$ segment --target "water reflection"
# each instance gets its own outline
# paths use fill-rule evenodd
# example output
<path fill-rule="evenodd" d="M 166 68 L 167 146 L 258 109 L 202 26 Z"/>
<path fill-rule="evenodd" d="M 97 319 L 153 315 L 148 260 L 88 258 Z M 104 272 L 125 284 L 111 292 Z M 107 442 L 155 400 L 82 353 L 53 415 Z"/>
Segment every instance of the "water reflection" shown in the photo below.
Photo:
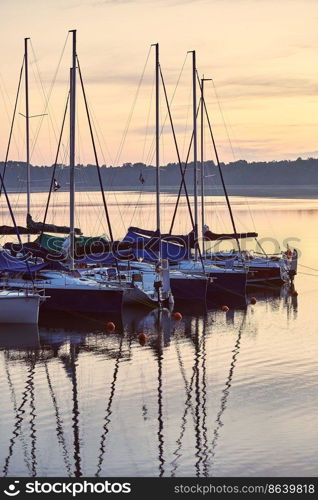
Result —
<path fill-rule="evenodd" d="M 164 476 L 178 476 L 187 473 L 207 477 L 213 475 L 216 455 L 222 429 L 226 433 L 224 414 L 227 409 L 237 367 L 243 347 L 242 339 L 246 331 L 257 337 L 258 331 L 253 321 L 257 305 L 246 310 L 210 311 L 200 315 L 185 315 L 181 322 L 176 321 L 168 310 L 146 312 L 126 310 L 116 324 L 116 331 L 111 334 L 107 332 L 105 318 L 61 317 L 43 317 L 39 328 L 31 326 L 0 325 L 0 344 L 11 409 L 5 411 L 14 416 L 8 419 L 7 445 L 2 439 L 2 475 L 21 475 L 36 476 L 44 473 L 41 457 L 54 431 L 58 447 L 52 446 L 51 453 L 55 454 L 51 469 L 46 470 L 45 474 L 75 477 L 111 474 L 135 475 L 137 469 L 131 459 L 130 469 L 122 469 L 116 454 L 116 440 L 124 436 L 119 422 L 124 419 L 130 431 L 125 434 L 126 445 L 133 455 L 140 445 L 139 464 L 147 469 L 147 475 Z M 289 320 L 295 320 L 297 316 L 297 299 L 281 291 L 274 297 L 264 290 L 253 293 L 260 307 L 283 308 Z M 141 397 L 135 386 L 142 361 L 147 368 L 140 383 L 147 383 L 147 398 Z M 138 343 L 138 335 L 141 331 L 147 335 L 147 341 L 143 347 Z M 145 432 L 149 437 L 148 448 L 141 444 Z M 122 397 L 132 412 L 121 410 Z M 213 379 L 211 371 L 215 369 L 219 370 Z M 92 405 L 94 409 L 92 418 L 90 412 Z M 127 465 L 124 455 L 121 460 Z M 222 362 L 218 368 L 219 358 Z"/>

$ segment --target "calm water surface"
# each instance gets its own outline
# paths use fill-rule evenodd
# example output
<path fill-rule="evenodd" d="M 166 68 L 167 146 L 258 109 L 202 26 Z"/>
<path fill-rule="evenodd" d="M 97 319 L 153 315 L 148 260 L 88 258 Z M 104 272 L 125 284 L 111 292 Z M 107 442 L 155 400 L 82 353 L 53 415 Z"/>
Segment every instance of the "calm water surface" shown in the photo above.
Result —
<path fill-rule="evenodd" d="M 266 248 L 271 251 L 286 238 L 293 238 L 301 253 L 299 273 L 296 279 L 297 297 L 293 297 L 284 289 L 274 292 L 255 292 L 258 302 L 246 310 L 183 312 L 183 320 L 177 323 L 167 311 L 147 313 L 126 309 L 120 318 L 86 319 L 78 315 L 70 317 L 43 317 L 38 327 L 0 325 L 0 461 L 3 475 L 14 476 L 82 476 L 317 476 L 318 422 L 317 384 L 318 332 L 316 315 L 318 296 L 317 232 L 318 202 L 313 200 L 237 199 L 232 201 L 240 229 L 258 230 Z M 143 196 L 141 206 L 137 193 L 112 193 L 110 209 L 116 236 L 120 236 L 131 222 L 149 227 L 154 225 L 154 195 Z M 97 192 L 79 195 L 78 223 L 87 234 L 100 234 L 106 231 L 100 206 L 96 208 Z M 208 223 L 216 232 L 230 229 L 222 199 L 214 198 L 208 202 Z M 54 201 L 48 222 L 67 222 L 66 194 L 62 193 Z M 34 218 L 41 217 L 45 195 L 37 194 L 32 201 Z M 12 197 L 19 222 L 24 222 L 24 197 Z M 173 196 L 166 196 L 163 212 L 164 223 L 167 227 L 173 207 Z M 175 232 L 190 230 L 184 204 Z M 106 320 L 115 320 L 116 333 L 106 333 Z M 146 345 L 140 346 L 137 334 L 144 332 L 149 336 Z M 9 222 L 7 216 L 2 215 L 3 223 Z M 254 242 L 249 242 L 246 247 L 253 248 Z"/>

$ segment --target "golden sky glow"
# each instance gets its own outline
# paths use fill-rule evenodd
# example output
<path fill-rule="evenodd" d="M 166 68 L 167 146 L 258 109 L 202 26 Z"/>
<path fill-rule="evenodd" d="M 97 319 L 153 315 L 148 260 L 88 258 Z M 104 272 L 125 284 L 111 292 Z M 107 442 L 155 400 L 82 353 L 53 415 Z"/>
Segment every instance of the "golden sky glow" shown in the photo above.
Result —
<path fill-rule="evenodd" d="M 0 159 L 4 158 L 12 110 L 23 53 L 23 38 L 31 36 L 30 59 L 30 114 L 43 113 L 45 106 L 40 82 L 35 80 L 38 66 L 45 91 L 49 92 L 68 30 L 76 28 L 78 32 L 78 53 L 89 99 L 103 152 L 99 162 L 110 164 L 153 160 L 152 142 L 154 121 L 153 92 L 154 53 L 151 52 L 124 146 L 119 147 L 151 42 L 159 42 L 162 68 L 170 98 L 188 50 L 196 49 L 198 73 L 213 79 L 227 127 L 226 132 L 212 83 L 206 85 L 206 96 L 221 160 L 230 162 L 234 159 L 265 160 L 317 156 L 318 78 L 318 3 L 314 0 L 283 0 L 279 2 L 268 0 L 136 0 L 1 0 L 0 101 L 1 121 Z M 71 49 L 69 36 L 50 99 L 49 112 L 37 134 L 41 118 L 31 119 L 32 140 L 38 135 L 31 159 L 32 164 L 52 164 L 67 91 Z M 172 107 L 180 148 L 184 160 L 191 124 L 191 59 L 188 55 Z M 78 101 L 79 114 L 77 160 L 83 163 L 93 162 L 81 100 Z M 10 159 L 24 160 L 24 118 L 18 114 Z M 168 125 L 162 136 L 162 163 L 177 161 Z M 24 104 L 22 96 L 17 111 L 24 112 Z M 63 141 L 67 163 L 67 135 Z M 162 120 L 166 113 L 162 94 Z M 210 146 L 207 140 L 207 158 L 211 157 Z M 228 140 L 227 133 L 231 139 L 234 157 Z M 33 49 L 37 60 L 35 65 Z"/>

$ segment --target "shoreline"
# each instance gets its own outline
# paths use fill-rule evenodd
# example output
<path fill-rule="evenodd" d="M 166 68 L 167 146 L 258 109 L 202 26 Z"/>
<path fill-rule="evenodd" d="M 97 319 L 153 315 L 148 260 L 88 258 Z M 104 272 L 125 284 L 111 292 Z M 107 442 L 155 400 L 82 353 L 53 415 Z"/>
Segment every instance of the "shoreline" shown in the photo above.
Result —
<path fill-rule="evenodd" d="M 227 191 L 230 196 L 243 197 L 254 197 L 296 199 L 318 199 L 318 186 L 306 185 L 291 186 L 255 185 L 256 186 L 229 185 L 227 187 Z M 105 190 L 105 192 L 137 192 L 150 193 L 155 192 L 155 187 L 145 187 L 142 189 L 137 185 L 133 186 L 112 186 Z M 211 196 L 211 195 L 220 196 L 224 194 L 221 186 L 211 188 L 211 187 L 206 188 L 206 195 Z M 161 194 L 178 194 L 178 189 L 173 186 L 161 186 Z M 77 192 L 98 192 L 100 188 L 92 186 L 85 189 L 78 188 Z M 8 194 L 25 194 L 25 191 L 9 190 Z M 33 193 L 47 193 L 42 189 L 33 189 Z M 188 188 L 188 194 L 192 196 L 193 194 L 193 190 Z M 61 189 L 59 192 L 68 192 L 68 190 Z M 184 191 L 182 195 L 184 197 Z"/>

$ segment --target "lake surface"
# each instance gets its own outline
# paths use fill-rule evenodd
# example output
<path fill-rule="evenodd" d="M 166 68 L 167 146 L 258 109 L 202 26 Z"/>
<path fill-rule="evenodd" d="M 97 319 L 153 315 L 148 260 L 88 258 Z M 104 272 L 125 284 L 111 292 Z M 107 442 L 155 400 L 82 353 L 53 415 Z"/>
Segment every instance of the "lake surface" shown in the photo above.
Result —
<path fill-rule="evenodd" d="M 267 251 L 274 251 L 288 239 L 300 249 L 299 271 L 295 284 L 299 296 L 293 298 L 285 288 L 274 292 L 254 292 L 258 302 L 244 310 L 181 311 L 184 318 L 178 323 L 167 311 L 146 313 L 135 310 L 124 310 L 121 318 L 86 319 L 79 315 L 43 317 L 38 327 L 0 325 L 0 459 L 2 475 L 23 476 L 316 476 L 318 472 L 317 458 L 318 440 L 318 329 L 316 313 L 318 294 L 317 228 L 318 201 L 262 198 L 237 198 L 232 201 L 239 230 L 257 230 Z M 112 192 L 109 196 L 110 212 L 116 238 L 122 236 L 130 223 L 153 229 L 155 222 L 154 194 Z M 77 223 L 87 235 L 108 232 L 98 193 L 79 193 L 78 198 Z M 223 198 L 219 196 L 207 199 L 207 223 L 216 233 L 231 229 Z M 58 193 L 49 212 L 48 222 L 67 224 L 67 193 Z M 176 196 L 162 196 L 163 230 L 168 229 Z M 175 229 L 176 234 L 189 232 L 189 218 L 183 201 Z M 25 222 L 25 196 L 10 195 L 20 224 Z M 32 216 L 39 220 L 42 216 L 46 195 L 38 193 L 33 196 Z M 107 334 L 106 320 L 116 322 L 116 332 Z M 137 335 L 143 331 L 148 337 L 146 344 L 141 346 Z M 1 224 L 10 222 L 7 213 L 1 209 Z M 245 247 L 257 250 L 254 241 L 248 241 Z"/>

